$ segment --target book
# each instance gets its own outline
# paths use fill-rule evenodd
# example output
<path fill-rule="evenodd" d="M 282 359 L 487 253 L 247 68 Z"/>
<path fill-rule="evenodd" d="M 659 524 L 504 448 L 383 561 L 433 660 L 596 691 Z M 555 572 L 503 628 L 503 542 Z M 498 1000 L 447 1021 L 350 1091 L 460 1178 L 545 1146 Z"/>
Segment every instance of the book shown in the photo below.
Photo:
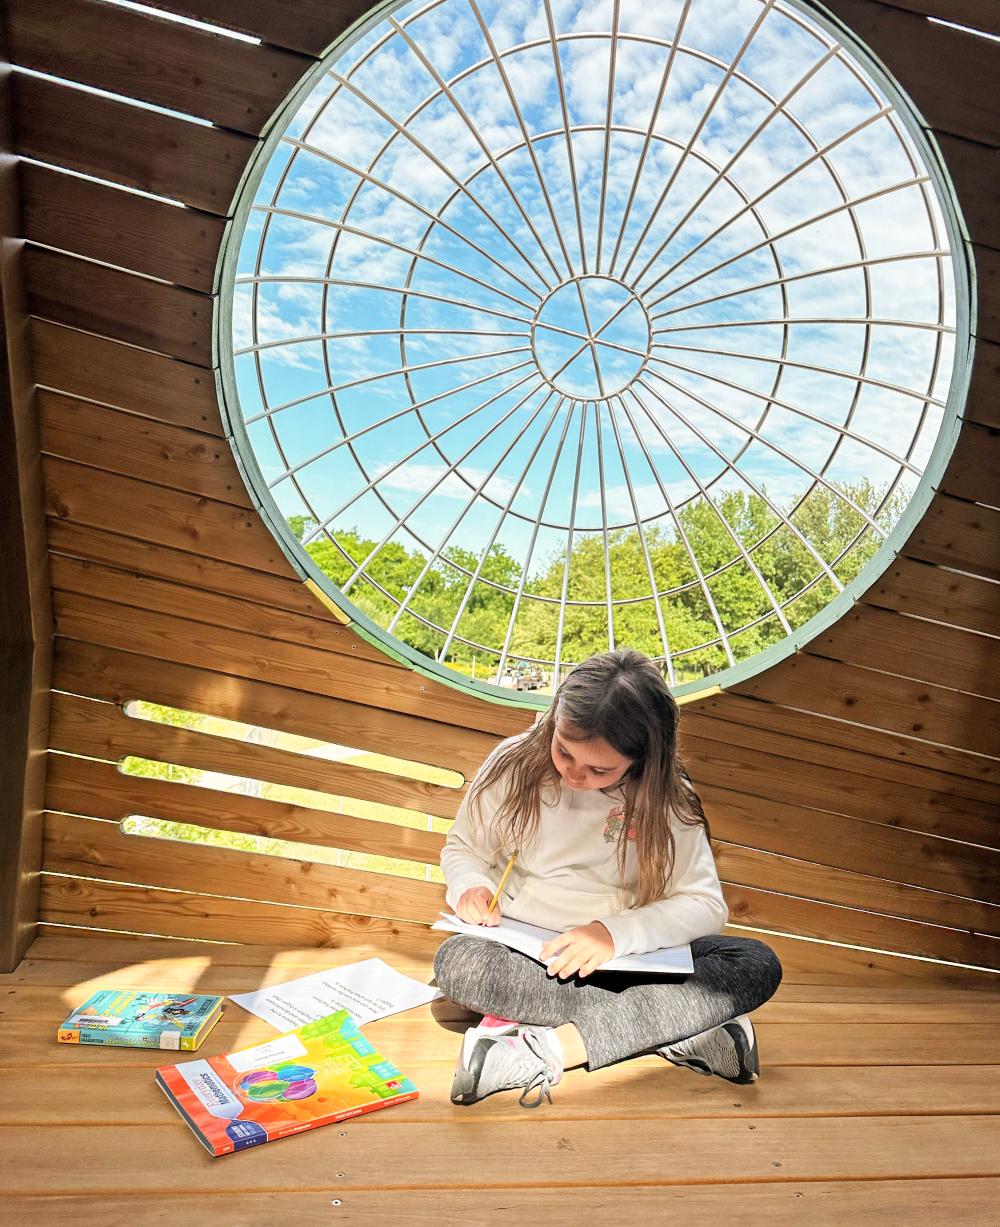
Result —
<path fill-rule="evenodd" d="M 107 989 L 95 992 L 59 1026 L 57 1033 L 57 1042 L 68 1043 L 192 1051 L 198 1048 L 205 1037 L 221 1016 L 223 996 L 174 992 L 122 989 Z"/>
<path fill-rule="evenodd" d="M 160 1068 L 156 1073 L 156 1082 L 210 1154 L 220 1156 L 419 1097 L 418 1089 L 362 1035 L 350 1014 L 343 1009 L 266 1042 L 237 1052 Z"/>
<path fill-rule="evenodd" d="M 440 913 L 443 919 L 436 921 L 431 927 L 438 930 L 469 935 L 500 942 L 542 963 L 541 950 L 558 932 L 504 916 L 496 926 L 471 925 L 452 914 Z M 631 972 L 655 975 L 688 975 L 693 973 L 693 958 L 690 944 L 612 958 L 601 965 L 594 971 Z"/>

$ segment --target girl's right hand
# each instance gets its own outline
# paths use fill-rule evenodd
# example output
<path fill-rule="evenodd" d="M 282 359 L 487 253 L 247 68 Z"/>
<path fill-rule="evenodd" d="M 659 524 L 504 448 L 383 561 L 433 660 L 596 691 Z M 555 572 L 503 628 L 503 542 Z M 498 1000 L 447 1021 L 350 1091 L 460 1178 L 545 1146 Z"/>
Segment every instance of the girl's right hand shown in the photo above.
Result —
<path fill-rule="evenodd" d="M 471 924 L 481 924 L 488 927 L 496 926 L 501 918 L 501 914 L 499 900 L 492 912 L 487 911 L 494 892 L 483 886 L 477 886 L 469 889 L 463 893 L 458 902 L 456 909 L 458 916 L 464 921 Z"/>

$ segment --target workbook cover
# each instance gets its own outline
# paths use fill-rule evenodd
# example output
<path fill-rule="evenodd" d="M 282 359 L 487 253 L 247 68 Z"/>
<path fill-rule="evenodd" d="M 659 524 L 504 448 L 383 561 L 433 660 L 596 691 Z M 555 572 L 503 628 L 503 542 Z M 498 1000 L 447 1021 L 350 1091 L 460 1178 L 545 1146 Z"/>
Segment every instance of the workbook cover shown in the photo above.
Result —
<path fill-rule="evenodd" d="M 228 1054 L 160 1068 L 155 1079 L 207 1150 L 216 1157 L 419 1097 L 416 1086 L 376 1050 L 362 1034 L 347 1011 L 341 1010 L 259 1045 Z"/>
<path fill-rule="evenodd" d="M 194 1051 L 204 1038 L 221 1016 L 223 996 L 146 990 L 107 989 L 95 992 L 61 1024 L 57 1033 L 58 1042 L 69 1043 Z"/>

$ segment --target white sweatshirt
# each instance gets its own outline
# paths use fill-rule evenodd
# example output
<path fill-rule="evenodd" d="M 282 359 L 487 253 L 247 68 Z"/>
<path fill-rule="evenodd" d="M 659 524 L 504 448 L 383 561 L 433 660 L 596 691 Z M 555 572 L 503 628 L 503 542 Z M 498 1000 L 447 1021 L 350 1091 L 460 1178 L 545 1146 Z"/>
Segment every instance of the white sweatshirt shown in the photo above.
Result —
<path fill-rule="evenodd" d="M 558 931 L 600 920 L 612 934 L 616 957 L 687 944 L 696 938 L 721 932 L 729 916 L 705 828 L 672 820 L 675 848 L 674 870 L 663 898 L 640 908 L 629 908 L 619 881 L 616 844 L 623 799 L 621 790 L 573 790 L 560 781 L 558 803 L 542 802 L 538 836 L 521 850 L 497 904 L 503 915 Z M 503 848 L 484 829 L 502 801 L 504 784 L 486 789 L 478 802 L 484 823 L 473 822 L 466 795 L 442 850 L 441 864 L 447 883 L 446 902 L 453 909 L 469 887 L 484 886 L 494 893 L 514 848 Z M 630 884 L 638 879 L 635 845 L 629 842 L 625 871 Z M 477 780 L 496 753 L 518 738 L 511 738 L 497 746 L 477 773 Z"/>

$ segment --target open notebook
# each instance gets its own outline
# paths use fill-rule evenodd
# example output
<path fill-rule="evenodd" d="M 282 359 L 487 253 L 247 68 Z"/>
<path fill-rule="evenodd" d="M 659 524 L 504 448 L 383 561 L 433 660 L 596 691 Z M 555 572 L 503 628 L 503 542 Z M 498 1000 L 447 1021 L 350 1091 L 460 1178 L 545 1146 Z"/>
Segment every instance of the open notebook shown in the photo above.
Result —
<path fill-rule="evenodd" d="M 442 919 L 434 923 L 432 928 L 497 941 L 542 963 L 541 951 L 546 942 L 557 936 L 557 932 L 505 917 L 495 926 L 468 924 L 453 914 L 441 913 Z M 692 974 L 694 969 L 690 944 L 686 944 L 612 959 L 599 966 L 597 971 L 621 971 L 671 975 Z"/>

